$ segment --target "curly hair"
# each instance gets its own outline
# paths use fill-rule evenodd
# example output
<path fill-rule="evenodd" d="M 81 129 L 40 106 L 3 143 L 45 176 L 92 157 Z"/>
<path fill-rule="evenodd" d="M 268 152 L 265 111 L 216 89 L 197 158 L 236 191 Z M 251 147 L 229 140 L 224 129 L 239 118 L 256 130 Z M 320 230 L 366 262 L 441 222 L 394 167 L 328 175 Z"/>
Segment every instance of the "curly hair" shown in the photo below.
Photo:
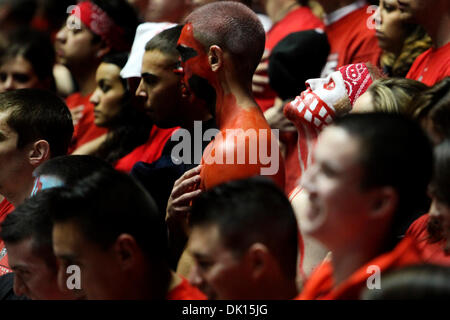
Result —
<path fill-rule="evenodd" d="M 380 61 L 384 71 L 391 77 L 405 77 L 417 57 L 431 47 L 432 43 L 431 39 L 422 26 L 415 25 L 406 27 L 410 30 L 409 34 L 405 40 L 400 54 L 397 57 L 395 54 L 388 52 L 383 53 Z"/>

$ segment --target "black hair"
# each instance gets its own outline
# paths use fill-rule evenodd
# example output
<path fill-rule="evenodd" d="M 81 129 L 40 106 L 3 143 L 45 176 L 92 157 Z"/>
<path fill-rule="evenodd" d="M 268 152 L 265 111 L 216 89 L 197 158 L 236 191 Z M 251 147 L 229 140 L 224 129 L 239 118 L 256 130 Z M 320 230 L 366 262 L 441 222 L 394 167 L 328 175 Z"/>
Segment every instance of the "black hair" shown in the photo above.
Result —
<path fill-rule="evenodd" d="M 206 225 L 217 225 L 222 240 L 225 246 L 237 255 L 243 254 L 252 244 L 259 242 L 267 246 L 273 255 L 277 257 L 281 267 L 288 276 L 295 277 L 297 270 L 296 266 L 298 250 L 298 229 L 295 216 L 290 203 L 283 192 L 270 180 L 264 177 L 255 177 L 247 179 L 234 181 L 220 185 L 201 194 L 193 203 L 190 219 L 191 227 Z"/>
<path fill-rule="evenodd" d="M 17 148 L 21 148 L 32 142 L 42 139 L 46 140 L 50 146 L 51 157 L 53 157 L 66 154 L 73 134 L 73 125 L 70 112 L 63 100 L 54 93 L 46 90 L 36 89 L 20 89 L 11 91 L 0 93 L 0 112 L 11 111 L 7 123 L 18 135 Z"/>
<path fill-rule="evenodd" d="M 388 249 L 392 249 L 409 226 L 417 217 L 428 210 L 430 203 L 427 193 L 427 189 L 432 173 L 432 145 L 425 133 L 416 122 L 401 115 L 382 113 L 366 113 L 364 114 L 349 114 L 336 120 L 333 125 L 343 129 L 359 142 L 360 150 L 359 162 L 364 169 L 361 187 L 367 189 L 375 187 L 390 186 L 394 188 L 398 196 L 397 210 L 394 214 L 390 232 L 386 240 Z"/>
<path fill-rule="evenodd" d="M 134 238 L 149 262 L 161 263 L 161 261 L 166 261 L 168 248 L 167 231 L 164 219 L 160 214 L 152 197 L 129 175 L 110 169 L 100 169 L 95 173 L 75 183 L 71 188 L 63 187 L 49 189 L 44 191 L 51 192 L 50 208 L 54 224 L 69 222 L 75 223 L 88 242 L 94 243 L 105 249 L 113 245 L 119 235 L 125 233 L 130 235 Z"/>
<path fill-rule="evenodd" d="M 37 177 L 43 175 L 51 175 L 60 178 L 64 185 L 73 185 L 79 180 L 91 175 L 101 169 L 113 169 L 110 165 L 97 157 L 86 155 L 67 155 L 53 158 L 46 161 L 34 170 L 33 175 Z"/>
<path fill-rule="evenodd" d="M 0 238 L 7 243 L 16 244 L 27 239 L 32 239 L 32 250 L 46 262 L 48 266 L 54 270 L 57 270 L 56 260 L 53 254 L 52 243 L 52 223 L 49 208 L 48 210 L 49 200 L 48 194 L 44 190 L 35 196 L 27 199 L 12 212 L 7 216 L 1 225 Z"/>
<path fill-rule="evenodd" d="M 31 64 L 34 72 L 42 84 L 46 80 L 47 82 L 47 89 L 54 91 L 57 89 L 53 75 L 53 67 L 55 63 L 55 53 L 53 45 L 49 36 L 42 32 L 31 29 L 24 28 L 20 28 L 8 35 L 7 46 L 3 51 L 0 58 L 0 65 L 7 63 L 9 59 L 17 57 L 22 57 Z"/>
<path fill-rule="evenodd" d="M 110 164 L 115 164 L 116 161 L 128 154 L 137 147 L 147 142 L 153 124 L 149 118 L 142 115 L 131 103 L 131 94 L 125 79 L 120 78 L 125 91 L 124 97 L 122 98 L 120 111 L 116 117 L 107 125 L 109 130 L 106 140 L 98 149 L 95 155 L 103 159 Z M 122 69 L 128 59 L 128 54 L 124 53 L 110 54 L 105 56 L 102 62 L 113 64 Z"/>
<path fill-rule="evenodd" d="M 124 30 L 123 36 L 125 40 L 128 43 L 130 50 L 132 45 L 137 27 L 139 24 L 139 20 L 136 13 L 134 9 L 127 1 L 123 0 L 89 0 L 93 3 L 102 9 L 118 26 Z"/>
<path fill-rule="evenodd" d="M 167 29 L 161 32 L 148 41 L 145 47 L 145 51 L 158 50 L 165 54 L 179 58 L 179 53 L 177 49 L 177 43 L 180 36 L 183 25 L 177 25 L 177 26 Z"/>

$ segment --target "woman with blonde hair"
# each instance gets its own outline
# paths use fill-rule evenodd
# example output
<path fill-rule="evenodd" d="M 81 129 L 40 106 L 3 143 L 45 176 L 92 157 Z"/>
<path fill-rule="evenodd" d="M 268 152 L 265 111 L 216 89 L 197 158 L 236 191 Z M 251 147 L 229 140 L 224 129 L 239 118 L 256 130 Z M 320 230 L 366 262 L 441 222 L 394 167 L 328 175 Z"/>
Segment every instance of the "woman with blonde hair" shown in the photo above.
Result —
<path fill-rule="evenodd" d="M 357 99 L 353 107 L 352 112 L 378 112 L 397 113 L 411 115 L 415 112 L 411 109 L 411 105 L 415 98 L 429 87 L 424 84 L 415 80 L 400 78 L 383 78 L 375 81 L 373 83 L 364 94 Z"/>

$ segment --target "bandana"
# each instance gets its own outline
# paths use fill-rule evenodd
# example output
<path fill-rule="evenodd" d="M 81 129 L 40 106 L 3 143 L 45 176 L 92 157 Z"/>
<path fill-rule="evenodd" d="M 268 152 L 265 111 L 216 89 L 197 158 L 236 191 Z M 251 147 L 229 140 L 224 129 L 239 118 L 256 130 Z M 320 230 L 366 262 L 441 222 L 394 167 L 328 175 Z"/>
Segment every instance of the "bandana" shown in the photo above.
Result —
<path fill-rule="evenodd" d="M 352 64 L 339 68 L 339 71 L 342 75 L 346 88 L 347 94 L 350 100 L 352 106 L 357 99 L 364 93 L 373 82 L 371 78 L 370 73 L 366 65 L 362 63 Z"/>
<path fill-rule="evenodd" d="M 130 44 L 125 40 L 124 36 L 125 32 L 122 28 L 115 24 L 113 20 L 100 7 L 89 1 L 84 1 L 77 5 L 75 9 L 72 11 L 72 15 L 80 19 L 83 24 L 95 34 L 101 37 L 102 40 L 105 41 L 108 46 L 118 51 L 128 51 L 130 48 Z"/>

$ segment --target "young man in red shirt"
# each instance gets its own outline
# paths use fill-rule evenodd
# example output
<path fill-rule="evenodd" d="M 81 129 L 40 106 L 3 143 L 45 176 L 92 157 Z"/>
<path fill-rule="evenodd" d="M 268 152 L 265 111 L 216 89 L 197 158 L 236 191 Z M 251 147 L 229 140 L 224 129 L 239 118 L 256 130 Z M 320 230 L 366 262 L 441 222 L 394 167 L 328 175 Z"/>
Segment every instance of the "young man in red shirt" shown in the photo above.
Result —
<path fill-rule="evenodd" d="M 78 87 L 78 91 L 66 98 L 66 103 L 71 111 L 74 125 L 74 137 L 69 152 L 71 153 L 84 144 L 105 134 L 106 130 L 94 125 L 94 106 L 88 101 L 96 86 L 95 76 L 102 57 L 111 52 L 121 52 L 130 50 L 134 35 L 138 22 L 136 15 L 132 7 L 125 0 L 88 0 L 80 3 L 75 7 L 64 25 L 56 35 L 55 46 L 58 62 L 66 66 L 70 71 Z"/>
<path fill-rule="evenodd" d="M 81 287 L 87 299 L 101 299 L 114 300 L 119 299 L 134 300 L 153 299 L 194 300 L 206 298 L 201 292 L 171 270 L 167 261 L 168 250 L 167 231 L 163 216 L 158 210 L 152 197 L 129 175 L 109 169 L 102 169 L 69 187 L 52 188 L 41 192 L 48 193 L 48 199 L 53 220 L 53 251 L 58 260 L 59 286 L 60 290 L 66 290 L 67 267 L 71 265 L 79 265 L 81 278 Z"/>
<path fill-rule="evenodd" d="M 20 89 L 12 91 L 0 93 L 0 193 L 4 198 L 0 205 L 0 222 L 2 222 L 11 211 L 31 195 L 35 194 L 41 187 L 32 174 L 33 170 L 48 159 L 66 154 L 72 137 L 73 127 L 69 110 L 62 100 L 51 92 L 35 89 Z M 7 254 L 2 241 L 0 241 L 0 274 L 10 272 L 8 265 Z"/>
<path fill-rule="evenodd" d="M 403 12 L 404 17 L 415 23 L 422 25 L 432 39 L 433 47 L 426 51 L 416 59 L 406 77 L 412 79 L 420 81 L 431 86 L 450 75 L 450 2 L 447 0 L 398 0 L 399 9 Z"/>
<path fill-rule="evenodd" d="M 326 77 L 340 67 L 348 64 L 364 62 L 365 63 L 370 62 L 374 65 L 379 65 L 379 59 L 382 51 L 378 45 L 378 41 L 375 34 L 375 25 L 371 17 L 374 12 L 370 8 L 364 0 L 343 0 L 318 0 L 325 12 L 325 31 L 328 37 L 331 49 L 328 61 L 323 70 L 321 77 Z"/>
<path fill-rule="evenodd" d="M 309 199 L 308 207 L 302 213 L 302 231 L 320 241 L 331 253 L 332 258 L 325 261 L 312 272 L 298 299 L 359 299 L 361 292 L 370 281 L 369 277 L 383 276 L 383 273 L 405 265 L 418 263 L 422 261 L 415 241 L 408 237 L 401 239 L 410 223 L 424 208 L 424 202 L 427 198 L 426 191 L 432 169 L 432 150 L 430 142 L 418 125 L 410 120 L 397 115 L 381 114 L 352 114 L 336 120 L 333 124 L 322 131 L 314 153 L 315 161 L 304 174 L 303 185 Z M 414 179 L 409 178 L 414 172 Z"/>

